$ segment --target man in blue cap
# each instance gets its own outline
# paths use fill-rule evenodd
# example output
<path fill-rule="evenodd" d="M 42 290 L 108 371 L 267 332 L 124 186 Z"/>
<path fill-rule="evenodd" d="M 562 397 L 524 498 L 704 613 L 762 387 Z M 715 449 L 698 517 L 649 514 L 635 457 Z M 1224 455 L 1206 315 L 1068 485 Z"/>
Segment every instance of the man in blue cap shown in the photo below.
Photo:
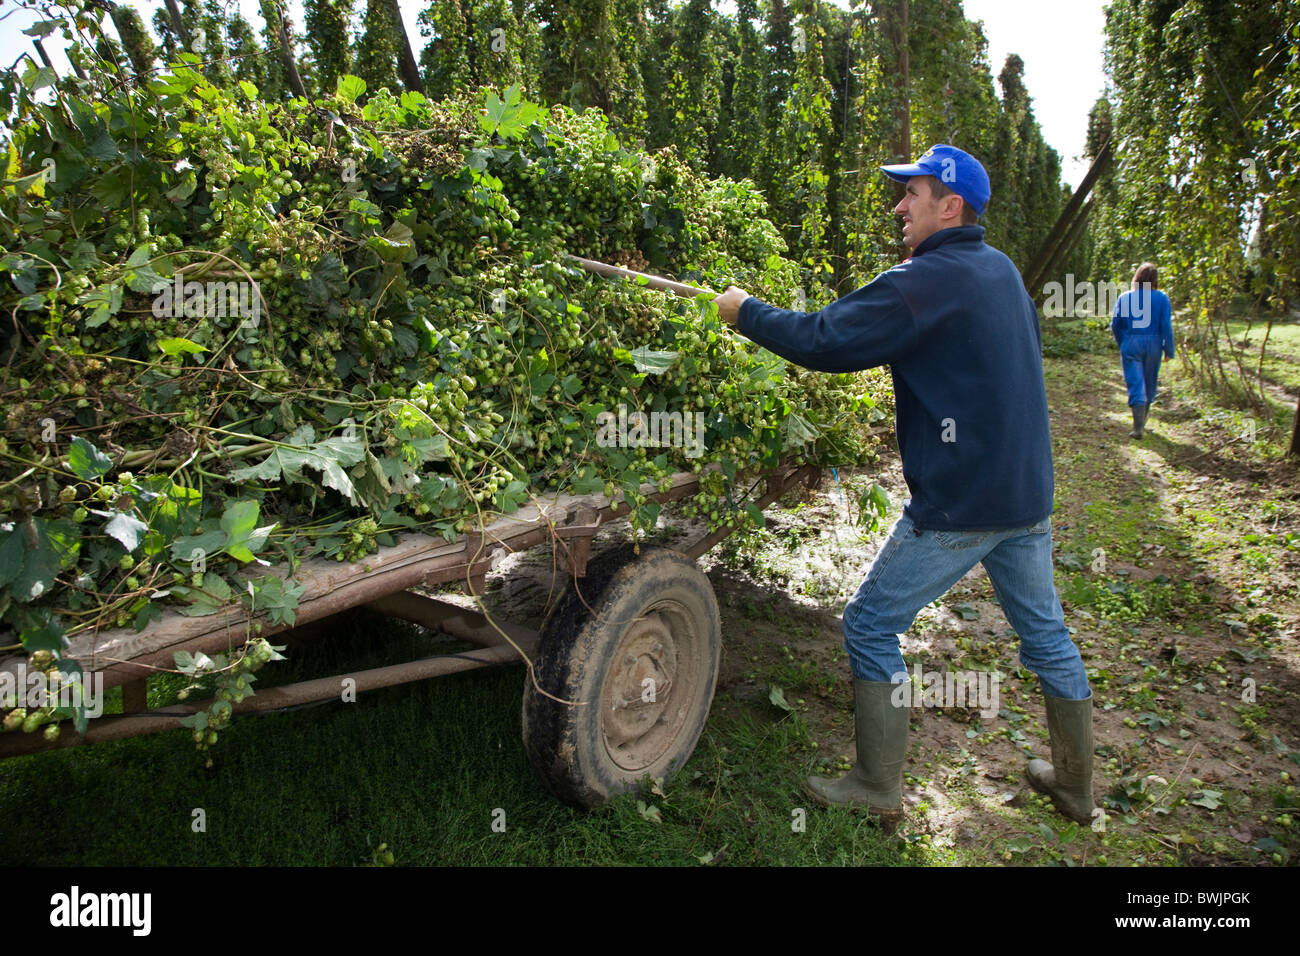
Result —
<path fill-rule="evenodd" d="M 864 806 L 890 824 L 902 816 L 902 778 L 910 715 L 894 685 L 908 679 L 898 640 L 921 609 L 941 596 L 977 564 L 983 563 L 1004 612 L 1020 637 L 1020 661 L 1038 676 L 1044 693 L 1053 761 L 1031 760 L 1027 773 L 1034 788 L 1051 795 L 1059 811 L 1082 823 L 1092 821 L 1092 700 L 1085 667 L 1068 631 L 1054 586 L 1050 526 L 1054 490 L 1050 436 L 1037 311 L 1012 260 L 984 242 L 985 229 L 976 223 L 991 196 L 988 175 L 974 156 L 948 145 L 935 145 L 914 163 L 880 167 L 907 190 L 893 211 L 903 217 L 903 236 L 912 256 L 850 294 L 813 313 L 776 309 L 732 285 L 716 301 L 722 320 L 758 344 L 810 370 L 839 373 L 890 365 L 896 404 L 896 433 L 910 499 L 842 618 L 855 686 L 857 765 L 841 779 L 809 778 L 808 789 L 819 803 Z"/>

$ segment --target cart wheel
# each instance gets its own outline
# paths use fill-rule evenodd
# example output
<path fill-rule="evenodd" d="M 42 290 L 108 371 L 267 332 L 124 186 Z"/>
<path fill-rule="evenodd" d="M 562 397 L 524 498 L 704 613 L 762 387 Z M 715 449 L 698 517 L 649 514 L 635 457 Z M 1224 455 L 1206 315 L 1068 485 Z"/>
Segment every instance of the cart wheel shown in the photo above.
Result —
<path fill-rule="evenodd" d="M 597 806 L 613 795 L 631 790 L 645 777 L 662 778 L 681 767 L 693 751 L 706 721 L 716 684 L 721 647 L 721 626 L 717 603 L 709 581 L 691 559 L 675 551 L 654 549 L 634 559 L 630 546 L 590 562 L 588 574 L 576 589 L 572 582 L 542 626 L 535 667 L 538 684 L 554 697 L 583 704 L 560 703 L 538 692 L 527 679 L 523 701 L 523 740 L 530 759 L 546 786 L 563 801 L 586 807 Z"/>

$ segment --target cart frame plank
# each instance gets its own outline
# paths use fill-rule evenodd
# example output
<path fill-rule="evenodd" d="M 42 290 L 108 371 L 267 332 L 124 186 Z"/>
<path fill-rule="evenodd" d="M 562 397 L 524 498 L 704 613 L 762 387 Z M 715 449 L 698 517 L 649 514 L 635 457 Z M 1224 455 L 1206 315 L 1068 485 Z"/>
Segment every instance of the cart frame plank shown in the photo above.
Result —
<path fill-rule="evenodd" d="M 534 497 L 534 503 L 452 542 L 413 532 L 359 561 L 348 563 L 315 558 L 301 563 L 291 577 L 303 585 L 294 625 L 274 625 L 235 603 L 207 616 L 188 617 L 170 609 L 140 632 L 124 627 L 74 635 L 63 657 L 76 659 L 87 673 L 102 675 L 104 689 L 122 685 L 130 704 L 123 716 L 96 718 L 84 736 L 67 729 L 56 742 L 45 741 L 43 734 L 0 734 L 0 758 L 175 728 L 181 719 L 209 706 L 212 701 L 185 703 L 154 711 L 143 711 L 142 682 L 150 672 L 173 669 L 176 651 L 213 653 L 242 646 L 260 622 L 262 638 L 295 631 L 360 606 L 438 630 L 478 646 L 477 650 L 265 689 L 233 708 L 236 714 L 261 712 L 339 697 L 341 677 L 353 678 L 358 692 L 477 668 L 521 661 L 520 651 L 531 657 L 537 643 L 536 630 L 487 617 L 478 611 L 411 592 L 410 588 L 459 584 L 476 597 L 483 593 L 486 574 L 504 557 L 551 541 L 555 548 L 558 570 L 575 579 L 584 575 L 592 540 L 600 527 L 629 516 L 632 505 L 600 495 L 552 494 Z M 814 486 L 822 474 L 818 466 L 783 464 L 765 473 L 766 490 L 755 503 L 762 510 L 798 484 Z M 714 465 L 700 471 L 674 474 L 667 490 L 643 483 L 640 494 L 661 504 L 693 495 Z M 726 525 L 679 549 L 694 561 L 735 529 Z M 15 655 L 0 660 L 0 671 L 21 675 L 26 657 Z M 249 572 L 288 576 L 287 566 Z"/>

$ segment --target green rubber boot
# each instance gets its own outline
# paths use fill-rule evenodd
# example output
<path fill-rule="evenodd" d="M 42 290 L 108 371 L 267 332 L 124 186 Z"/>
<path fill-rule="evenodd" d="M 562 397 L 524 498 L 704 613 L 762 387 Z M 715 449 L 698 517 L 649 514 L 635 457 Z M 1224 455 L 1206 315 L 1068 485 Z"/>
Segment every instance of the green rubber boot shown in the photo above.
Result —
<path fill-rule="evenodd" d="M 853 769 L 838 779 L 813 776 L 807 779 L 807 788 L 814 800 L 823 805 L 863 807 L 891 826 L 903 818 L 902 780 L 910 718 L 910 707 L 895 704 L 893 699 L 896 683 L 855 680 L 855 723 L 857 762 Z"/>
<path fill-rule="evenodd" d="M 1064 815 L 1080 823 L 1091 823 L 1094 806 L 1092 792 L 1093 741 L 1092 724 L 1092 695 L 1083 700 L 1070 700 L 1045 696 L 1052 762 L 1039 759 L 1031 760 L 1027 768 L 1028 779 L 1035 789 L 1052 797 L 1055 806 Z"/>
<path fill-rule="evenodd" d="M 1131 410 L 1133 421 L 1133 429 L 1129 432 L 1129 437 L 1139 439 L 1143 438 L 1143 429 L 1145 424 L 1148 405 L 1140 403 L 1131 406 Z"/>

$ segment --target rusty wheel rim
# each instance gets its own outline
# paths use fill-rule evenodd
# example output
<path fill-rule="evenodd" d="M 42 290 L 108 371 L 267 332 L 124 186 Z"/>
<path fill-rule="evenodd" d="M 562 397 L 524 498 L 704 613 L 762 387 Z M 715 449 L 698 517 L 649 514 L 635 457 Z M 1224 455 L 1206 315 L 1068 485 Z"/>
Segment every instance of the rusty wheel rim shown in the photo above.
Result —
<path fill-rule="evenodd" d="M 693 621 L 686 608 L 674 601 L 661 601 L 651 606 L 627 628 L 620 640 L 601 697 L 601 728 L 605 747 L 612 761 L 625 771 L 638 772 L 653 766 L 670 748 L 686 720 L 698 681 L 700 640 Z"/>

